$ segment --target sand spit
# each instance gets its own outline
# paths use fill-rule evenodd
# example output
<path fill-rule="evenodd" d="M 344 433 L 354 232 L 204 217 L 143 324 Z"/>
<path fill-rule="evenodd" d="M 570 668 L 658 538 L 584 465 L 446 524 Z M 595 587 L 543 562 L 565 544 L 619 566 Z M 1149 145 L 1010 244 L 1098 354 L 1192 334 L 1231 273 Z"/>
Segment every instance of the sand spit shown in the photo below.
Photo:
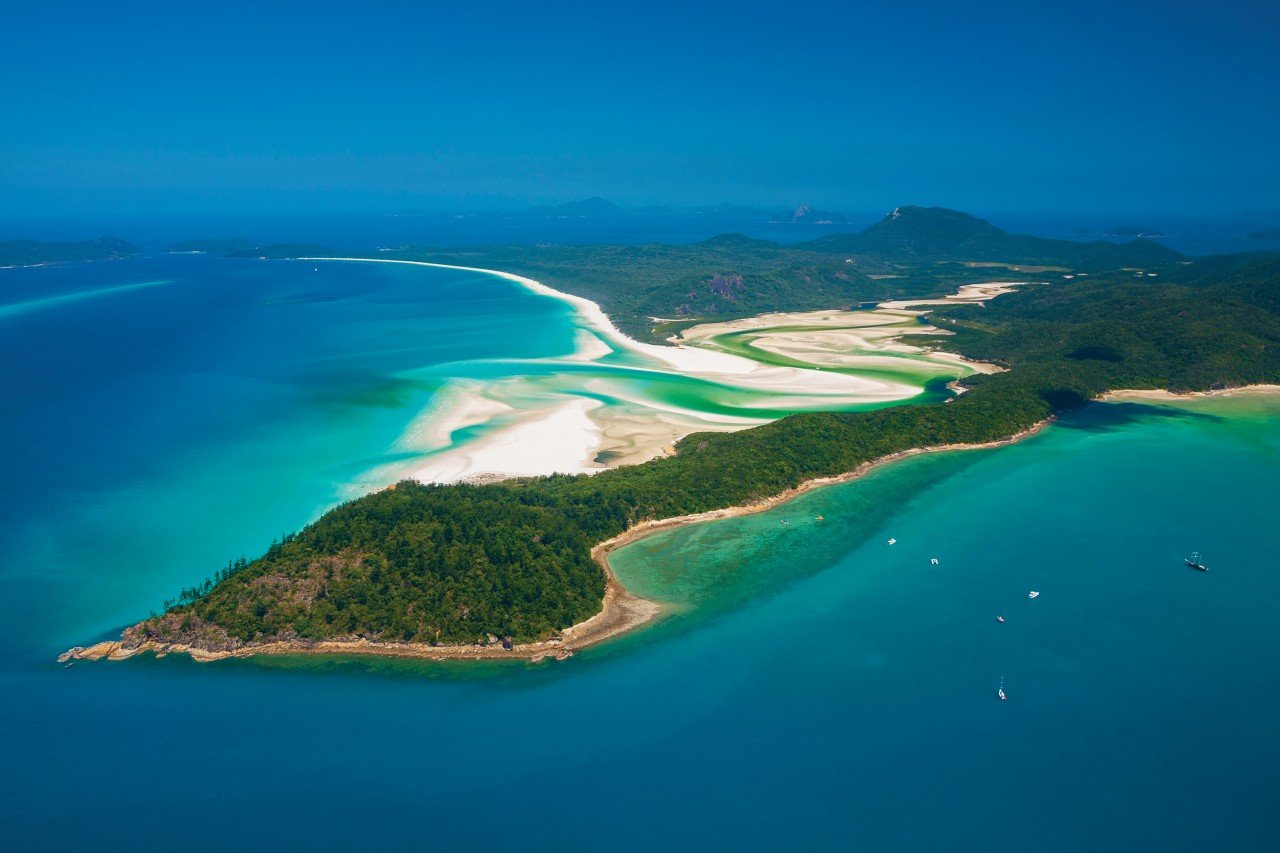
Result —
<path fill-rule="evenodd" d="M 904 334 L 947 336 L 952 333 L 935 326 L 921 324 L 919 317 L 933 306 L 983 302 L 1014 290 L 1021 282 L 994 282 L 960 286 L 958 292 L 939 299 L 885 301 L 872 310 L 844 311 L 775 312 L 731 321 L 701 324 L 684 330 L 670 341 L 723 350 L 726 336 L 733 336 L 752 349 L 821 367 L 875 371 L 903 370 L 905 357 L 910 359 L 912 368 L 922 374 L 947 374 L 959 369 L 971 373 L 992 373 L 1001 370 L 994 365 L 967 360 L 958 354 L 902 343 Z"/>

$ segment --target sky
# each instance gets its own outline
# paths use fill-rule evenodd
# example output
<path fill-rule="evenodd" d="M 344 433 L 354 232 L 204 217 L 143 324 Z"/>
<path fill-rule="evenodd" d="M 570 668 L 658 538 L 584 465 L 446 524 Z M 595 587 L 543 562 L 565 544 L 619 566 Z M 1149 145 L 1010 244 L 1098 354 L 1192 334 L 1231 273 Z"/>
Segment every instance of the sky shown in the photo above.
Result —
<path fill-rule="evenodd" d="M 5 44 L 0 60 L 0 219 L 16 220 L 78 215 L 156 215 L 478 209 L 553 203 L 599 195 L 624 205 L 809 204 L 825 209 L 869 210 L 916 202 L 983 211 L 1223 213 L 1280 209 L 1280 2 L 1073 2 L 679 3 L 435 2 L 167 3 L 5 3 Z"/>

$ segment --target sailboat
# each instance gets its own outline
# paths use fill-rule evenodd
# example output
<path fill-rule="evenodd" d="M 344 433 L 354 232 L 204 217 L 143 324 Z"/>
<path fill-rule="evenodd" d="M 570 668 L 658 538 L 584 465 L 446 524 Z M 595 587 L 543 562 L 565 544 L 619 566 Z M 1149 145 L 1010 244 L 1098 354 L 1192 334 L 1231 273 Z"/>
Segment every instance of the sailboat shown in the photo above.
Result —
<path fill-rule="evenodd" d="M 1200 571 L 1208 571 L 1207 566 L 1202 562 L 1202 558 L 1199 552 L 1197 551 L 1192 553 L 1189 557 L 1185 558 L 1185 563 L 1190 567 Z"/>
<path fill-rule="evenodd" d="M 1003 688 L 1004 681 L 1004 677 L 1002 673 L 1000 680 L 1000 684 L 997 692 L 998 698 L 1002 701 L 1007 701 L 1007 696 Z"/>

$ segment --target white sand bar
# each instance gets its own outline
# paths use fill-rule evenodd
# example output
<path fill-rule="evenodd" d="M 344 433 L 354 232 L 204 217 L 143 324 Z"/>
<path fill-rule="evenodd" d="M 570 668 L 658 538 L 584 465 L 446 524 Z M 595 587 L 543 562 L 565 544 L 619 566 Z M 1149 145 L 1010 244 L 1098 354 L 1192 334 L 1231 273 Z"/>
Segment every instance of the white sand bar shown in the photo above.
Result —
<path fill-rule="evenodd" d="M 692 432 L 741 430 L 793 411 L 848 408 L 864 404 L 904 401 L 921 393 L 921 375 L 961 375 L 991 368 L 962 360 L 959 356 L 900 344 L 902 334 L 948 333 L 919 323 L 915 306 L 981 301 L 1012 289 L 1014 283 L 969 284 L 947 299 L 886 303 L 874 311 L 827 311 L 767 315 L 693 327 L 668 346 L 640 343 L 624 335 L 594 301 L 555 290 L 537 281 L 500 270 L 384 258 L 304 258 L 299 260 L 397 264 L 482 273 L 569 304 L 575 312 L 574 353 L 559 359 L 539 359 L 542 380 L 513 376 L 483 383 L 467 379 L 450 380 L 404 434 L 394 450 L 414 458 L 377 470 L 361 480 L 362 489 L 409 477 L 425 482 L 451 482 L 558 473 L 592 473 L 670 453 L 676 441 Z M 652 386 L 672 377 L 697 379 L 709 403 L 706 411 L 665 400 Z M 580 369 L 616 352 L 627 352 L 630 366 L 604 379 Z M 750 342 L 762 360 L 726 350 L 715 338 L 740 331 L 758 332 Z M 580 370 L 554 382 L 545 379 L 547 363 L 575 364 Z M 796 364 L 764 364 L 771 355 L 783 356 Z M 458 431 L 471 428 L 472 439 L 461 441 Z"/>

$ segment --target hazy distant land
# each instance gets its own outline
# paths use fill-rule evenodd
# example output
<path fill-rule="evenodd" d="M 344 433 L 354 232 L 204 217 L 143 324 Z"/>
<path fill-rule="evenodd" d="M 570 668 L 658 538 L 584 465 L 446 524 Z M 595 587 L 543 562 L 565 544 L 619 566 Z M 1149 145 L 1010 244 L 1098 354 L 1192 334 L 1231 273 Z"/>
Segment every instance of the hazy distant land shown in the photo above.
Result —
<path fill-rule="evenodd" d="M 117 237 L 105 236 L 96 239 L 77 242 L 49 242 L 30 240 L 13 240 L 0 242 L 0 267 L 25 266 L 117 259 L 137 256 L 141 250 Z"/>

